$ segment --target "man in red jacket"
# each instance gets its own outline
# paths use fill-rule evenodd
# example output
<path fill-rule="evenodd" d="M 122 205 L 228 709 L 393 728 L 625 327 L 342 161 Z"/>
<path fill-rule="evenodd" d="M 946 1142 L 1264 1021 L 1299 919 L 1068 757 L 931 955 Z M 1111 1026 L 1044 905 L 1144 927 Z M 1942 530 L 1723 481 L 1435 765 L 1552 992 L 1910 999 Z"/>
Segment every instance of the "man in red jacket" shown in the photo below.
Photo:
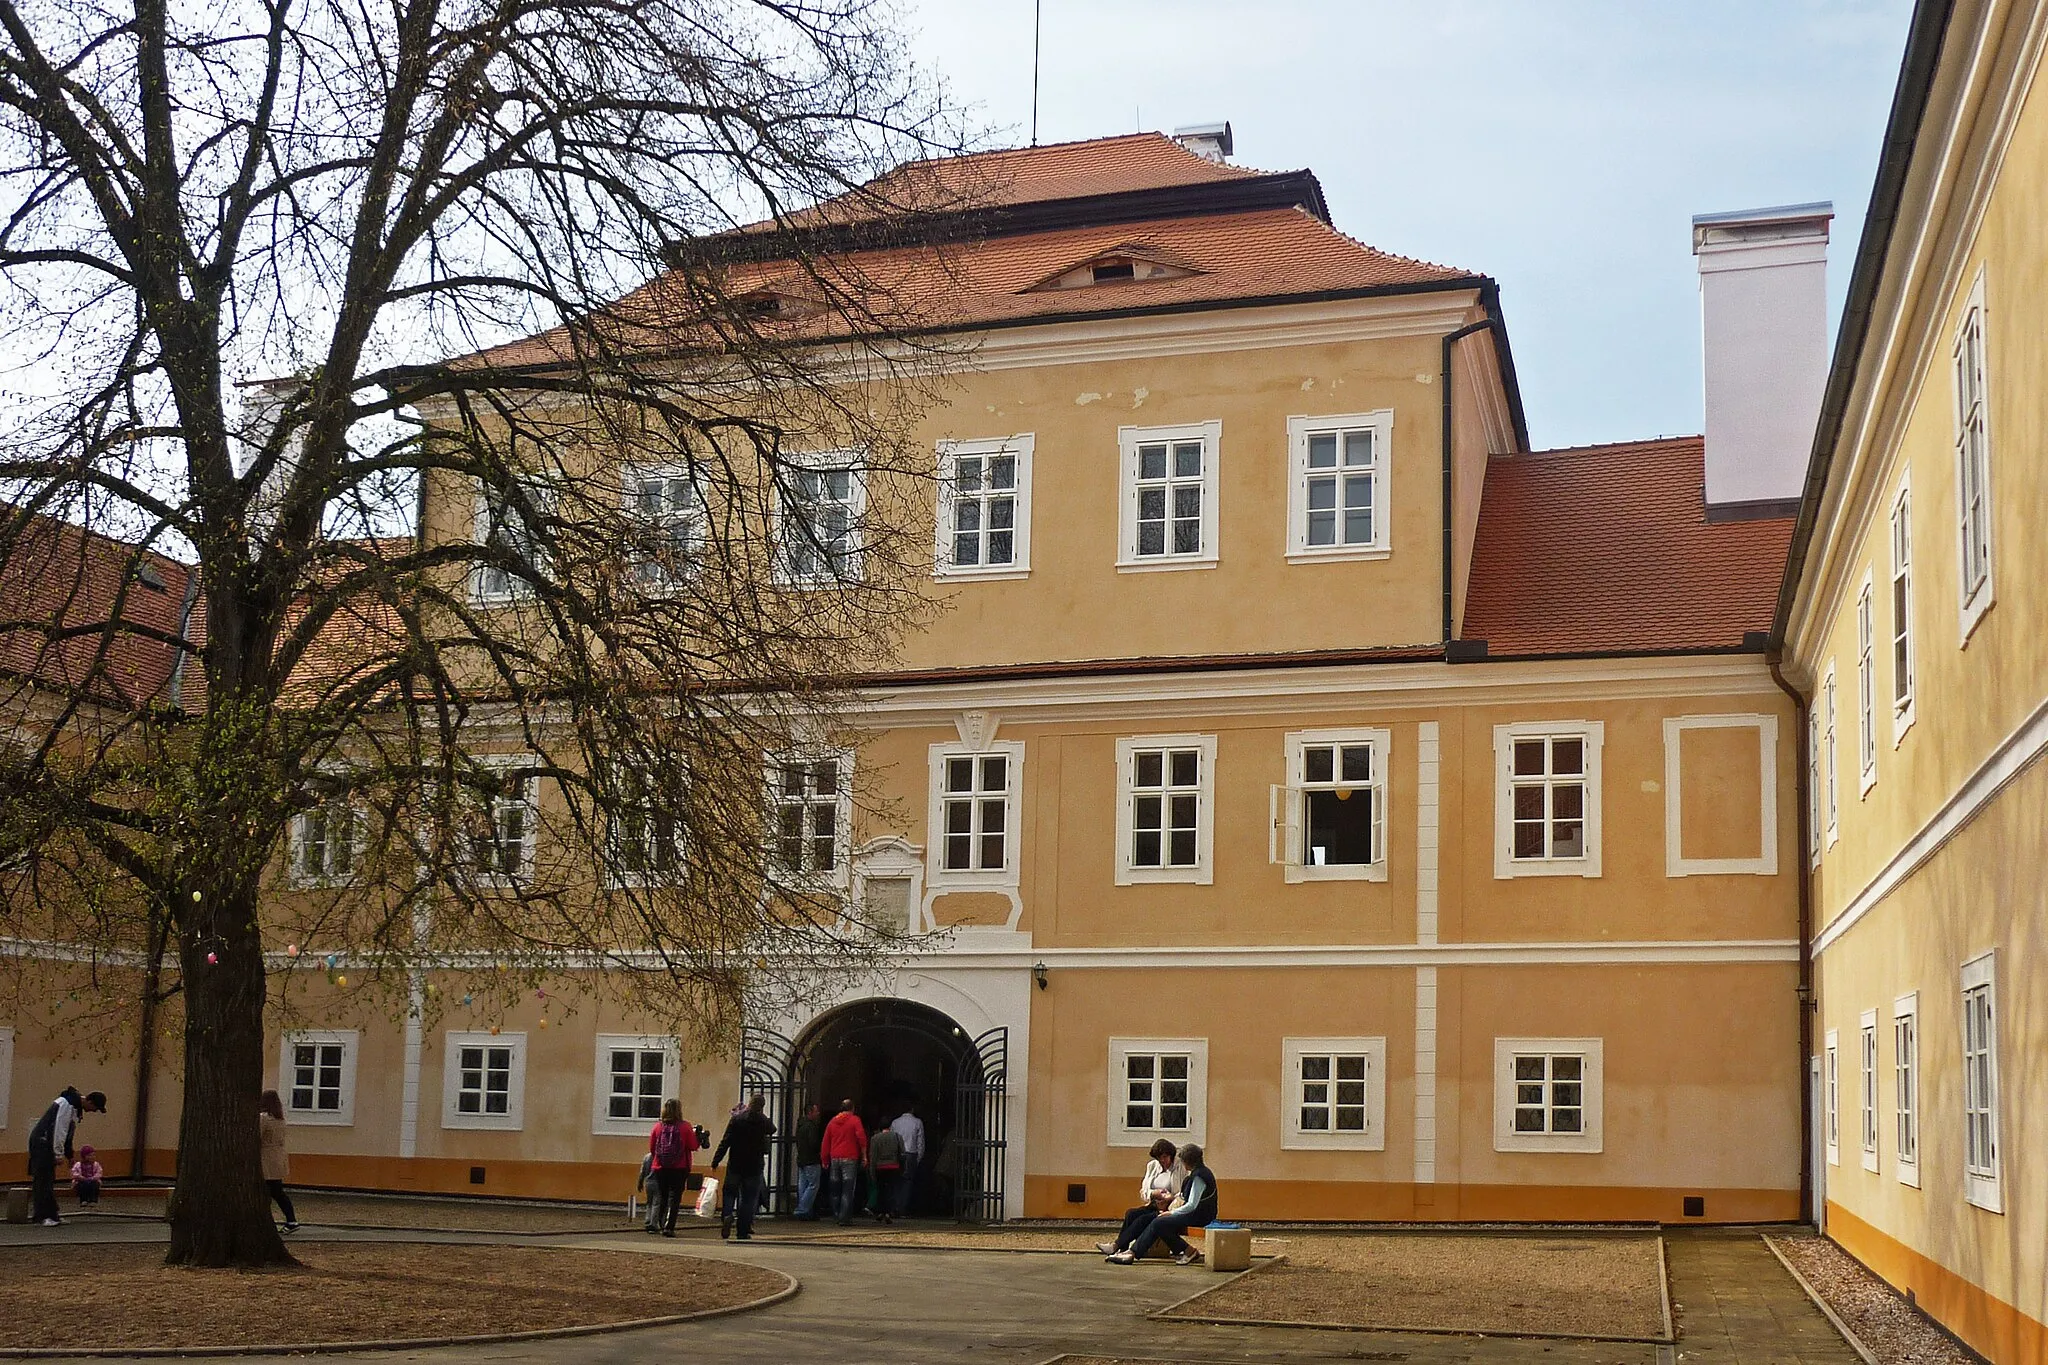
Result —
<path fill-rule="evenodd" d="M 820 1154 L 829 1171 L 832 1204 L 837 1221 L 842 1226 L 850 1225 L 854 1209 L 859 1205 L 862 1163 L 869 1139 L 851 1098 L 846 1098 L 824 1129 Z"/>

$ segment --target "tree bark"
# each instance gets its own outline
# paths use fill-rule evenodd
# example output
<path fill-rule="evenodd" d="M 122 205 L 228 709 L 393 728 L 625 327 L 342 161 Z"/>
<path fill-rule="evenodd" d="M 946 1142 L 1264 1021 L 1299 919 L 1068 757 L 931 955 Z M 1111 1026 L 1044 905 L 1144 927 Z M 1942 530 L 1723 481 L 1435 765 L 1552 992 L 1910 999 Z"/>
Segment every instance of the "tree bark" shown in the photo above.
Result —
<path fill-rule="evenodd" d="M 168 1264 L 216 1267 L 295 1264 L 270 1216 L 261 1170 L 257 1117 L 263 1077 L 265 974 L 255 914 L 255 894 L 251 890 L 233 896 L 231 905 L 213 905 L 180 937 L 187 1013 L 184 1093 Z M 209 921 L 217 932 L 209 936 L 203 928 Z"/>

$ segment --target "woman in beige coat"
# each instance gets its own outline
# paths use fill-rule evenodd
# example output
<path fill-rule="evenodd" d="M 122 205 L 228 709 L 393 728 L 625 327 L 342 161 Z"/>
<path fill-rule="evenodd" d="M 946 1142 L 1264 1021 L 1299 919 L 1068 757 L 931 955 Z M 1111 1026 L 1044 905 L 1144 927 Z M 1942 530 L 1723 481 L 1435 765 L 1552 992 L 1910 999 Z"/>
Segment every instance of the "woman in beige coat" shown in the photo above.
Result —
<path fill-rule="evenodd" d="M 259 1133 L 261 1173 L 270 1197 L 284 1216 L 283 1230 L 288 1233 L 296 1231 L 299 1227 L 292 1202 L 283 1186 L 290 1171 L 286 1143 L 286 1128 L 280 1096 L 276 1090 L 265 1090 L 260 1098 Z"/>

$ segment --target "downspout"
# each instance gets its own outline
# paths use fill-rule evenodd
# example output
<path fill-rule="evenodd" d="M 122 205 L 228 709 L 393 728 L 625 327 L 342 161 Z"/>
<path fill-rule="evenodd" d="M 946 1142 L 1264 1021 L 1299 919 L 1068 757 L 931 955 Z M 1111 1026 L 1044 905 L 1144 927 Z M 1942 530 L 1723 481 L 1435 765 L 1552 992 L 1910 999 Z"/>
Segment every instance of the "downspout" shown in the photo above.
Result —
<path fill-rule="evenodd" d="M 1490 297 L 1481 299 L 1488 309 L 1488 317 L 1444 335 L 1442 340 L 1441 363 L 1441 616 L 1441 638 L 1447 652 L 1453 637 L 1453 437 L 1452 366 L 1456 344 L 1466 337 L 1484 331 L 1495 331 L 1499 323 L 1492 310 Z"/>
<path fill-rule="evenodd" d="M 1807 701 L 1784 677 L 1779 657 L 1770 658 L 1768 667 L 1774 683 L 1794 701 L 1796 741 L 1796 794 L 1798 839 L 1795 860 L 1797 880 L 1797 917 L 1799 950 L 1797 997 L 1798 1018 L 1797 1063 L 1800 1123 L 1800 1206 L 1802 1222 L 1817 1223 L 1819 1210 L 1815 1209 L 1812 1162 L 1814 1118 L 1810 1077 L 1816 1000 L 1811 946 L 1812 898 L 1810 850 L 1814 833 L 1809 827 L 1812 799 L 1810 737 Z"/>

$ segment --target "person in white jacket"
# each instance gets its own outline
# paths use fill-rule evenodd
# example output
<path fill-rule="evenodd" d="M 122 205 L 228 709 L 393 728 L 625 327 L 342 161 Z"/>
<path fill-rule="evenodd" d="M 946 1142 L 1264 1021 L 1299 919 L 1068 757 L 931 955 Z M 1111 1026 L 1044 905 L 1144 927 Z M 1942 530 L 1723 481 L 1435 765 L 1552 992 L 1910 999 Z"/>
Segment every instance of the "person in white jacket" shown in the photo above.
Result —
<path fill-rule="evenodd" d="M 1105 1255 L 1120 1252 L 1131 1245 L 1150 1222 L 1171 1207 L 1178 1197 L 1185 1174 L 1176 1162 L 1176 1149 L 1173 1141 L 1162 1138 L 1153 1144 L 1145 1173 L 1140 1185 L 1140 1204 L 1125 1213 L 1118 1237 L 1113 1241 L 1096 1244 Z"/>

